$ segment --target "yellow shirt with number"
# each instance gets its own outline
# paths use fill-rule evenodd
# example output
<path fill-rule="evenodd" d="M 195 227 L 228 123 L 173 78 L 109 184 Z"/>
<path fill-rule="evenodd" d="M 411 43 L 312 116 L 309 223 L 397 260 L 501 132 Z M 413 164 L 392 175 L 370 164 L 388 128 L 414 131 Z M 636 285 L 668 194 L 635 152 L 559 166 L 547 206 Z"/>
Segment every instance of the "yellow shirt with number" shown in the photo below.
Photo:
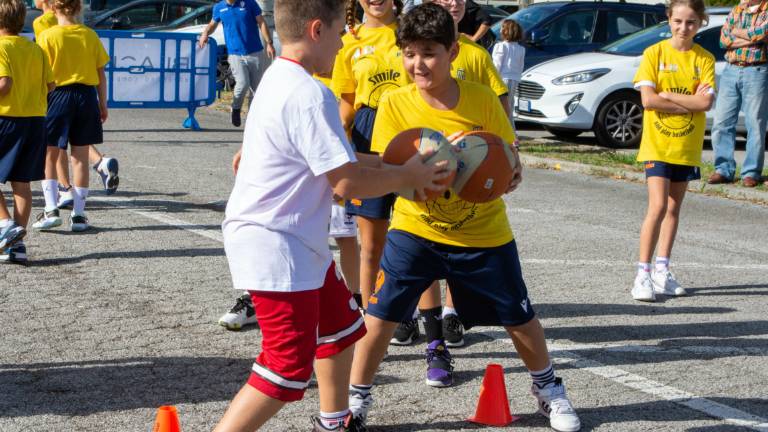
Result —
<path fill-rule="evenodd" d="M 462 34 L 458 40 L 459 51 L 457 56 L 451 64 L 451 75 L 455 78 L 480 83 L 488 86 L 495 92 L 498 97 L 508 93 L 508 88 L 502 79 L 494 65 L 491 57 L 488 51 Z"/>
<path fill-rule="evenodd" d="M 383 97 L 377 112 L 372 141 L 372 150 L 383 153 L 392 138 L 403 130 L 419 127 L 425 127 L 440 131 L 447 136 L 459 131 L 483 130 L 496 134 L 509 143 L 513 142 L 515 137 L 509 121 L 496 94 L 488 87 L 478 83 L 457 80 L 460 94 L 458 104 L 452 110 L 441 110 L 431 107 L 421 96 L 415 83 L 389 92 Z M 399 197 L 396 201 L 390 227 L 394 229 L 402 230 L 438 243 L 466 247 L 496 247 L 512 241 L 514 237 L 507 218 L 505 204 L 501 198 L 482 204 L 470 203 L 459 198 L 452 190 L 448 190 L 442 197 L 424 202 L 414 202 Z"/>
<path fill-rule="evenodd" d="M 35 44 L 24 37 L 18 36 L 0 36 L 0 77 L 9 77 L 12 81 L 10 92 L 4 96 L 0 96 L 0 116 L 17 117 L 41 117 L 46 115 L 47 107 L 47 84 L 53 81 L 52 73 L 46 57 L 42 50 Z"/>
<path fill-rule="evenodd" d="M 110 60 L 97 34 L 85 25 L 78 24 L 76 25 L 57 25 L 41 33 L 37 42 L 47 55 L 55 78 L 56 86 L 62 86 L 74 84 L 80 84 L 94 86 L 99 84 L 98 68 L 104 67 Z"/>
<path fill-rule="evenodd" d="M 35 39 L 39 39 L 40 33 L 58 24 L 57 19 L 53 11 L 48 11 L 34 19 L 33 24 L 33 28 Z"/>
<path fill-rule="evenodd" d="M 395 32 L 398 26 L 394 23 L 388 26 L 370 28 L 363 25 L 357 27 L 355 34 L 347 33 L 342 37 L 343 45 L 336 58 L 333 71 L 332 84 L 332 89 L 336 95 L 350 94 L 354 93 L 355 97 L 354 107 L 355 111 L 364 105 L 376 109 L 383 94 L 388 91 L 405 85 L 408 81 L 407 75 L 404 69 L 400 50 L 396 45 L 396 39 Z"/>
<path fill-rule="evenodd" d="M 664 92 L 693 95 L 699 83 L 706 83 L 715 91 L 715 60 L 713 55 L 695 43 L 689 51 L 680 51 L 672 47 L 668 39 L 649 47 L 644 51 L 641 63 L 633 81 L 636 89 L 645 86 L 653 86 L 657 93 Z M 645 109 L 643 117 L 643 131 L 637 161 L 658 161 L 680 165 L 693 166 L 700 166 L 706 123 L 704 112 L 681 114 L 666 113 Z"/>

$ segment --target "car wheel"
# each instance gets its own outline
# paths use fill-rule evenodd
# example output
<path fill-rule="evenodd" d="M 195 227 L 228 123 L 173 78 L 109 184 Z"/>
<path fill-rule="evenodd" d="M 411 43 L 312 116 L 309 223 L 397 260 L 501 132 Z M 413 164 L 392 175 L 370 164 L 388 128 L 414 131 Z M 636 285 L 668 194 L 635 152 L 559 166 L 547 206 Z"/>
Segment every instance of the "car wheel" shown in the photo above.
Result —
<path fill-rule="evenodd" d="M 553 135 L 557 138 L 566 140 L 575 138 L 579 136 L 583 131 L 574 129 L 570 129 L 550 127 L 545 127 L 546 131 Z"/>
<path fill-rule="evenodd" d="M 233 89 L 235 85 L 235 80 L 230 68 L 228 61 L 222 59 L 217 62 L 217 69 L 216 74 L 217 88 L 221 90 L 229 91 Z"/>
<path fill-rule="evenodd" d="M 599 109 L 594 128 L 594 132 L 599 144 L 613 148 L 630 148 L 638 146 L 642 133 L 643 110 L 639 95 L 635 92 L 622 92 L 611 95 L 604 100 Z"/>

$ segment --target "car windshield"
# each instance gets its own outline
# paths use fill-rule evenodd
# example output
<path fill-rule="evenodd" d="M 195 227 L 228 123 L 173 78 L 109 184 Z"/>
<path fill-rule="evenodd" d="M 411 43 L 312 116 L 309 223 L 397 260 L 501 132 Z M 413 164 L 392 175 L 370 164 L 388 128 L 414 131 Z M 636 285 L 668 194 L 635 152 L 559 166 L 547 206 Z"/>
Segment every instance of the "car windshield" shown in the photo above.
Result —
<path fill-rule="evenodd" d="M 599 50 L 602 52 L 619 55 L 630 56 L 640 56 L 646 48 L 663 40 L 671 37 L 670 29 L 668 23 L 662 23 L 657 25 L 630 35 L 608 45 Z"/>
<path fill-rule="evenodd" d="M 505 18 L 514 20 L 526 31 L 553 13 L 553 12 L 561 6 L 555 5 L 536 5 L 519 10 L 511 15 L 510 15 Z M 502 20 L 500 20 L 490 28 L 496 35 L 500 35 Z"/>
<path fill-rule="evenodd" d="M 178 18 L 172 22 L 168 24 L 168 27 L 173 28 L 179 26 L 194 17 L 210 8 L 210 6 L 201 6 L 190 12 Z"/>

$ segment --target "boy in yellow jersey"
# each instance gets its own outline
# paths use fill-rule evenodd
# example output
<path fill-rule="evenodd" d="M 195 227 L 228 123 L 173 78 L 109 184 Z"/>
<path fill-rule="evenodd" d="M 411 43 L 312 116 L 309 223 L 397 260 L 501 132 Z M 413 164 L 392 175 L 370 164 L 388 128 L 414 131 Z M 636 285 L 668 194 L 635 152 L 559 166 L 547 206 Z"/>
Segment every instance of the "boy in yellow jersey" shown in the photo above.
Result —
<path fill-rule="evenodd" d="M 60 152 L 71 145 L 74 187 L 73 207 L 70 219 L 70 229 L 76 232 L 88 230 L 90 226 L 85 213 L 85 204 L 88 193 L 89 176 L 88 161 L 90 145 L 103 143 L 103 133 L 102 124 L 108 117 L 104 68 L 110 60 L 97 34 L 91 29 L 76 22 L 81 9 L 81 0 L 56 0 L 52 5 L 57 19 L 58 25 L 42 32 L 37 42 L 46 54 L 51 65 L 57 88 L 50 94 L 46 122 L 48 148 L 45 177 L 42 183 L 45 202 L 45 209 L 33 226 L 37 229 L 49 229 L 63 224 L 59 214 L 57 199 L 58 190 L 57 167 Z"/>
<path fill-rule="evenodd" d="M 638 268 L 631 292 L 633 300 L 654 302 L 657 294 L 668 296 L 679 296 L 687 294 L 669 270 L 669 261 L 678 226 L 680 209 L 689 181 L 700 179 L 699 169 L 706 125 L 705 112 L 710 109 L 714 101 L 715 75 L 715 60 L 713 55 L 692 41 L 698 30 L 707 19 L 703 0 L 671 0 L 667 11 L 672 37 L 646 49 L 634 79 L 634 86 L 640 91 L 645 112 L 643 119 L 643 133 L 637 160 L 644 162 L 647 180 L 648 204 L 646 215 L 641 229 Z M 656 249 L 655 271 L 651 272 L 651 259 Z"/>
<path fill-rule="evenodd" d="M 542 328 L 535 316 L 522 275 L 515 240 L 507 219 L 505 205 L 501 198 L 488 203 L 476 204 L 463 201 L 451 189 L 440 198 L 424 202 L 415 202 L 397 198 L 382 260 L 376 291 L 369 300 L 365 323 L 369 332 L 357 343 L 350 382 L 350 407 L 355 417 L 364 421 L 373 402 L 371 392 L 375 374 L 397 325 L 412 313 L 422 293 L 436 280 L 447 280 L 465 325 L 502 325 L 511 337 L 519 355 L 531 373 L 533 380 L 532 392 L 538 400 L 540 412 L 550 418 L 551 427 L 560 431 L 579 431 L 580 422 L 566 395 L 562 381 L 554 375 Z M 400 131 L 416 127 L 426 127 L 450 134 L 484 129 L 512 143 L 514 134 L 505 112 L 493 91 L 483 85 L 450 77 L 450 64 L 458 53 L 454 28 L 450 15 L 438 5 L 424 4 L 414 8 L 402 19 L 397 35 L 403 53 L 405 69 L 414 83 L 386 94 L 380 104 L 373 136 L 372 150 L 382 152 Z M 430 344 L 430 368 L 426 379 L 440 381 L 450 379 L 452 359 L 443 343 Z M 520 180 L 519 174 L 509 186 L 510 191 L 516 188 Z"/>
<path fill-rule="evenodd" d="M 118 187 L 119 183 L 118 171 L 119 167 L 117 159 L 106 157 L 95 148 L 92 144 L 89 148 L 89 160 L 94 170 L 100 175 L 105 192 L 110 195 L 115 193 Z M 69 171 L 69 159 L 66 152 L 60 152 L 59 159 L 57 163 L 58 191 L 59 191 L 58 204 L 58 209 L 72 209 L 73 199 Z M 35 0 L 35 4 L 37 8 L 42 10 L 43 14 L 37 17 L 33 22 L 33 27 L 36 41 L 42 32 L 58 24 L 56 16 L 51 7 L 49 0 Z"/>
<path fill-rule="evenodd" d="M 26 247 L 22 241 L 29 221 L 32 203 L 30 182 L 43 179 L 45 159 L 45 133 L 44 120 L 47 104 L 47 94 L 53 87 L 53 77 L 46 57 L 40 48 L 19 34 L 23 27 L 27 8 L 22 0 L 4 0 L 0 5 L 0 183 L 11 182 L 14 198 L 14 213 L 12 219 L 3 196 L 0 192 L 0 262 L 27 263 Z"/>

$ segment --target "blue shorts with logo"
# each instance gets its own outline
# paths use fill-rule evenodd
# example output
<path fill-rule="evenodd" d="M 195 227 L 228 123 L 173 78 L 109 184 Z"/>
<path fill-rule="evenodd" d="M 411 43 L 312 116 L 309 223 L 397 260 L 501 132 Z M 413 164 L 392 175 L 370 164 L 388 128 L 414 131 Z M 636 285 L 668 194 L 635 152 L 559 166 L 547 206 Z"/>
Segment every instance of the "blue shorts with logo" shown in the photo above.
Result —
<path fill-rule="evenodd" d="M 500 326 L 517 326 L 527 323 L 536 316 L 528 296 L 527 289 L 523 279 L 515 241 L 496 247 L 488 248 L 475 248 L 451 246 L 430 241 L 418 236 L 399 230 L 389 230 L 387 237 L 375 290 L 369 300 L 367 313 L 383 320 L 394 322 L 401 322 L 412 315 L 423 292 L 436 280 L 446 280 L 453 298 L 455 307 L 466 328 L 479 325 Z"/>
<path fill-rule="evenodd" d="M 0 184 L 8 181 L 19 182 L 30 182 L 44 179 L 44 173 L 46 153 L 45 117 L 14 117 L 0 116 Z"/>
<path fill-rule="evenodd" d="M 345 209 L 348 215 L 355 215 L 373 219 L 380 219 L 389 220 L 394 203 L 396 199 L 396 194 L 388 194 L 382 197 L 347 201 L 345 205 Z M 376 110 L 366 106 L 362 106 L 356 111 L 351 134 L 351 143 L 356 152 L 371 154 L 371 139 L 375 122 Z"/>
<path fill-rule="evenodd" d="M 701 179 L 700 168 L 697 166 L 691 166 L 674 164 L 658 161 L 646 161 L 644 163 L 646 178 L 651 177 L 662 177 L 668 179 L 673 183 L 680 182 L 686 182 Z"/>
<path fill-rule="evenodd" d="M 103 143 L 103 131 L 97 94 L 95 87 L 81 84 L 73 84 L 55 88 L 48 96 L 48 109 L 46 117 L 46 126 L 48 138 L 48 146 L 66 149 L 68 143 L 74 146 L 82 146 Z"/>

